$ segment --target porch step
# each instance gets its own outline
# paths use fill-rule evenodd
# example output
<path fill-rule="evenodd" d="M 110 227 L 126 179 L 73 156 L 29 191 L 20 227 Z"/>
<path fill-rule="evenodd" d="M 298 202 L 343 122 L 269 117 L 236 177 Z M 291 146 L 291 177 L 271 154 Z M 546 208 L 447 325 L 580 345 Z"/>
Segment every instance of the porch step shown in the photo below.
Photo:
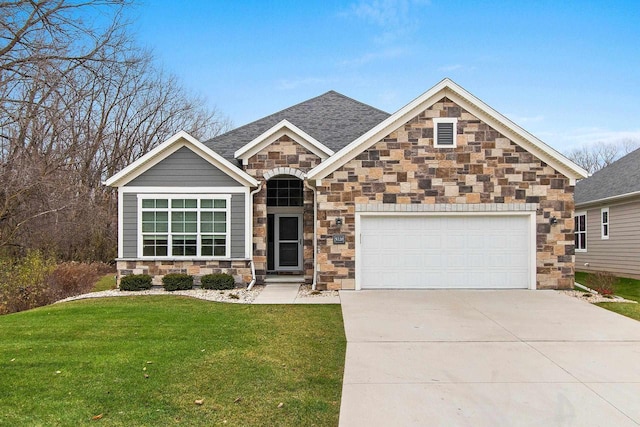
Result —
<path fill-rule="evenodd" d="M 290 284 L 299 285 L 305 282 L 304 276 L 300 275 L 276 275 L 272 276 L 267 276 L 264 281 L 266 285 L 273 284 Z"/>

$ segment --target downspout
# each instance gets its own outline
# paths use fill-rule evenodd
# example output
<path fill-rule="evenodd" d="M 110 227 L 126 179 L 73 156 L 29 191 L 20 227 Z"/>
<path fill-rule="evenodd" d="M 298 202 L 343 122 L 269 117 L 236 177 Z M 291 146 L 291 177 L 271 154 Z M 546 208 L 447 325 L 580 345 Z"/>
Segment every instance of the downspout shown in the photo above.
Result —
<path fill-rule="evenodd" d="M 313 221 L 314 219 L 313 228 L 313 271 L 312 286 L 312 290 L 316 290 L 317 282 L 316 278 L 317 274 L 317 233 L 316 229 L 317 225 L 317 193 L 315 188 L 309 185 L 306 179 L 303 181 L 305 186 L 312 191 L 314 196 L 313 199 L 314 212 Z"/>
<path fill-rule="evenodd" d="M 247 285 L 247 290 L 251 290 L 256 282 L 256 278 L 254 261 L 253 256 L 253 248 L 251 248 L 250 266 L 251 268 L 252 279 L 248 286 Z M 259 184 L 258 188 L 250 192 L 250 197 L 251 203 L 253 208 L 253 199 L 254 195 L 261 191 L 263 184 L 262 180 Z M 253 217 L 251 220 L 251 227 L 250 231 L 253 243 Z M 253 209 L 252 210 L 252 217 L 253 215 Z"/>

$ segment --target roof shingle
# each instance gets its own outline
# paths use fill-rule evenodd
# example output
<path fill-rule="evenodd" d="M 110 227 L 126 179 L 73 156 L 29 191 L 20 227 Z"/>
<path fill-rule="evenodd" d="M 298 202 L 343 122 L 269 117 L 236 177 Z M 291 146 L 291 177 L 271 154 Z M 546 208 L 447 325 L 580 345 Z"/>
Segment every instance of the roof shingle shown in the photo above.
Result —
<path fill-rule="evenodd" d="M 577 205 L 586 203 L 602 199 L 640 191 L 640 149 L 637 149 L 608 166 L 595 173 L 590 177 L 582 180 L 577 183 L 575 190 L 574 198 Z"/>
<path fill-rule="evenodd" d="M 205 142 L 207 146 L 229 160 L 233 160 L 235 151 L 283 120 L 287 120 L 332 150 L 336 152 L 387 118 L 390 114 L 333 91 L 329 91 L 324 94 L 295 105 L 215 137 Z"/>

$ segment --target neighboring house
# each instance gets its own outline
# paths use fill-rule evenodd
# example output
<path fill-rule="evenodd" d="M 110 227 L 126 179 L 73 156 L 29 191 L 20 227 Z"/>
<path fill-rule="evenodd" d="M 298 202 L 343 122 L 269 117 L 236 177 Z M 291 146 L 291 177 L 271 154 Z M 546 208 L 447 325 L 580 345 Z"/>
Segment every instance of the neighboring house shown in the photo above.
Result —
<path fill-rule="evenodd" d="M 640 278 L 640 149 L 638 149 L 592 175 L 588 178 L 578 182 L 575 191 L 575 200 L 576 206 L 575 221 L 576 269 L 580 271 L 607 271 L 623 277 Z"/>
<path fill-rule="evenodd" d="M 119 190 L 119 242 L 117 266 L 119 275 L 144 272 L 153 275 L 157 284 L 165 273 L 181 271 L 197 276 L 220 271 L 232 273 L 239 282 L 263 283 L 269 276 L 295 275 L 321 289 L 406 288 L 567 288 L 573 285 L 574 262 L 573 219 L 573 191 L 576 180 L 587 176 L 585 171 L 447 78 L 392 115 L 331 91 L 202 143 L 182 131 L 105 182 Z"/>

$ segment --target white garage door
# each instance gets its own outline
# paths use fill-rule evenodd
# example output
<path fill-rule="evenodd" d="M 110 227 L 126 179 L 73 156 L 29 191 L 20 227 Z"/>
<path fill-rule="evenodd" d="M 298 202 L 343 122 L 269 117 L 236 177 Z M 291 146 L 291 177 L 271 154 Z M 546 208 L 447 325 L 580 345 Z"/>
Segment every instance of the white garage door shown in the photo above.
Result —
<path fill-rule="evenodd" d="M 532 247 L 530 225 L 530 216 L 496 216 L 478 215 L 456 216 L 393 216 L 362 216 L 360 220 L 360 256 L 358 282 L 361 289 L 446 288 L 478 288 L 497 289 L 530 287 Z"/>

